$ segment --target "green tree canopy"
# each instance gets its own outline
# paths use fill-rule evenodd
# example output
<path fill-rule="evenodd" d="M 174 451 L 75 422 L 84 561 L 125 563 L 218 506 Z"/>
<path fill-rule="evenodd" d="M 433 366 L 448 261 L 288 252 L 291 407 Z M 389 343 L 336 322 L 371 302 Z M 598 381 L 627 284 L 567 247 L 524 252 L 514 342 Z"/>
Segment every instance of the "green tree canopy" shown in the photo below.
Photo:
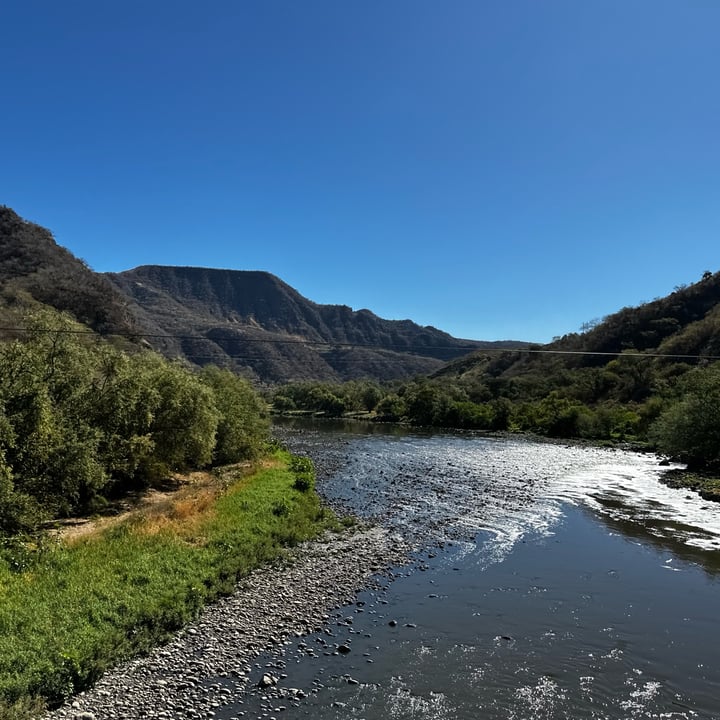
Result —
<path fill-rule="evenodd" d="M 213 392 L 216 406 L 220 414 L 216 436 L 216 442 L 213 454 L 213 462 L 227 464 L 256 457 L 261 451 L 268 437 L 270 424 L 267 405 L 253 389 L 247 380 L 242 379 L 231 372 L 209 365 L 201 373 L 200 378 Z"/>
<path fill-rule="evenodd" d="M 680 385 L 681 394 L 658 419 L 651 428 L 651 436 L 660 452 L 677 457 L 692 469 L 720 469 L 720 363 L 716 363 L 707 368 L 693 370 L 684 377 Z"/>

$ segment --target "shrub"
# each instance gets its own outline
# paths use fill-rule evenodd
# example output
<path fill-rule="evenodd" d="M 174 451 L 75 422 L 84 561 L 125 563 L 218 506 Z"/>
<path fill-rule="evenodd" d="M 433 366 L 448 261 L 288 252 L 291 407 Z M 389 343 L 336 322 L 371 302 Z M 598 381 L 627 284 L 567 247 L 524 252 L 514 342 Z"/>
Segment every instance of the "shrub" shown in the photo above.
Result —
<path fill-rule="evenodd" d="M 294 476 L 293 488 L 301 492 L 308 492 L 314 487 L 315 471 L 313 463 L 310 458 L 299 456 L 293 456 L 289 464 L 289 468 Z"/>
<path fill-rule="evenodd" d="M 711 368 L 694 370 L 686 376 L 681 388 L 683 395 L 666 410 L 651 427 L 650 436 L 659 451 L 677 457 L 692 469 L 720 469 L 720 363 L 715 363 Z"/>

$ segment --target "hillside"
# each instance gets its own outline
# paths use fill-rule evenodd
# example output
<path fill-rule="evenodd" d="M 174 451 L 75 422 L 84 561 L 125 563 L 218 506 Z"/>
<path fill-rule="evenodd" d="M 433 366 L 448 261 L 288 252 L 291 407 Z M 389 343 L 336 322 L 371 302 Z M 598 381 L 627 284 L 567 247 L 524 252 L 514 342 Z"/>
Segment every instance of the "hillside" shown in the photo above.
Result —
<path fill-rule="evenodd" d="M 228 365 L 239 372 L 251 372 L 263 381 L 274 382 L 293 380 L 341 380 L 364 377 L 379 379 L 401 378 L 436 370 L 447 361 L 477 348 L 496 344 L 457 339 L 432 327 L 422 327 L 408 320 L 394 321 L 381 319 L 368 310 L 355 311 L 346 306 L 315 304 L 271 273 L 186 267 L 144 266 L 108 277 L 120 290 L 134 301 L 148 318 L 169 335 L 182 335 L 175 342 L 174 351 L 200 365 L 211 362 Z"/>
<path fill-rule="evenodd" d="M 644 400 L 662 385 L 667 385 L 692 367 L 720 357 L 720 272 L 714 274 L 706 272 L 697 283 L 676 288 L 673 293 L 636 307 L 627 307 L 589 325 L 585 332 L 568 334 L 547 345 L 531 347 L 532 352 L 492 354 L 478 352 L 450 363 L 435 374 L 439 378 L 474 378 L 488 383 L 502 392 L 524 397 L 540 397 L 555 388 L 586 402 L 593 403 L 609 399 L 623 402 Z"/>
<path fill-rule="evenodd" d="M 38 303 L 68 312 L 81 322 L 101 334 L 131 334 L 141 330 L 125 296 L 104 277 L 88 268 L 85 263 L 57 244 L 48 230 L 23 219 L 8 207 L 0 206 L 0 285 L 2 289 L 2 303 L 0 314 L 6 327 L 15 315 L 15 309 Z"/>

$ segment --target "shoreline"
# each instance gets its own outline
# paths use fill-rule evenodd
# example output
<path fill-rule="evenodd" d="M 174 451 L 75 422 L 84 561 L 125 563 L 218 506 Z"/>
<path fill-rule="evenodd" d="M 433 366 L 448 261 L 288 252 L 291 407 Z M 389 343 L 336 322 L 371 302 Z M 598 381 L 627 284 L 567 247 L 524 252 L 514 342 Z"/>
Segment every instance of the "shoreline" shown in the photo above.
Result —
<path fill-rule="evenodd" d="M 212 718 L 220 708 L 242 705 L 244 696 L 264 681 L 272 693 L 286 702 L 299 703 L 310 689 L 282 687 L 282 679 L 267 675 L 254 661 L 263 654 L 282 651 L 288 644 L 306 635 L 324 630 L 331 623 L 330 612 L 352 603 L 360 590 L 377 587 L 373 578 L 388 574 L 391 567 L 405 564 L 409 559 L 409 547 L 400 539 L 379 526 L 366 527 L 326 534 L 322 539 L 303 543 L 290 551 L 284 561 L 257 569 L 239 583 L 233 594 L 207 606 L 194 621 L 179 631 L 167 644 L 156 647 L 146 656 L 134 659 L 107 671 L 93 687 L 69 699 L 65 705 L 44 715 L 44 720 L 93 720 L 134 717 L 153 718 Z"/>
<path fill-rule="evenodd" d="M 660 482 L 674 489 L 685 489 L 696 493 L 703 499 L 710 502 L 720 502 L 720 479 L 716 475 L 706 474 L 681 468 L 671 468 L 660 476 Z"/>

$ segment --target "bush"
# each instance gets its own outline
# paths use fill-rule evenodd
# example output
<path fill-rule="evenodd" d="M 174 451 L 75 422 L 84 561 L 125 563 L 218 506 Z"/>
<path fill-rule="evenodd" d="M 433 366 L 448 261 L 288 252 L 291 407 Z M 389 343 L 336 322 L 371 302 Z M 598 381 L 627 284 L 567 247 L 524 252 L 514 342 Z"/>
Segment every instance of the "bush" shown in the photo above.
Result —
<path fill-rule="evenodd" d="M 296 474 L 299 473 L 314 473 L 314 464 L 310 458 L 302 456 L 293 456 L 289 464 L 290 471 Z"/>
<path fill-rule="evenodd" d="M 695 370 L 689 373 L 681 384 L 682 395 L 665 411 L 651 427 L 650 437 L 659 451 L 678 458 L 687 464 L 690 469 L 720 469 L 720 362 L 708 368 Z"/>
<path fill-rule="evenodd" d="M 301 492 L 307 492 L 314 488 L 315 474 L 314 464 L 310 458 L 299 456 L 293 456 L 289 464 L 289 468 L 294 476 L 293 488 Z"/>
<path fill-rule="evenodd" d="M 307 492 L 313 488 L 314 484 L 314 479 L 312 475 L 307 473 L 296 475 L 293 485 L 293 488 L 301 492 Z"/>

